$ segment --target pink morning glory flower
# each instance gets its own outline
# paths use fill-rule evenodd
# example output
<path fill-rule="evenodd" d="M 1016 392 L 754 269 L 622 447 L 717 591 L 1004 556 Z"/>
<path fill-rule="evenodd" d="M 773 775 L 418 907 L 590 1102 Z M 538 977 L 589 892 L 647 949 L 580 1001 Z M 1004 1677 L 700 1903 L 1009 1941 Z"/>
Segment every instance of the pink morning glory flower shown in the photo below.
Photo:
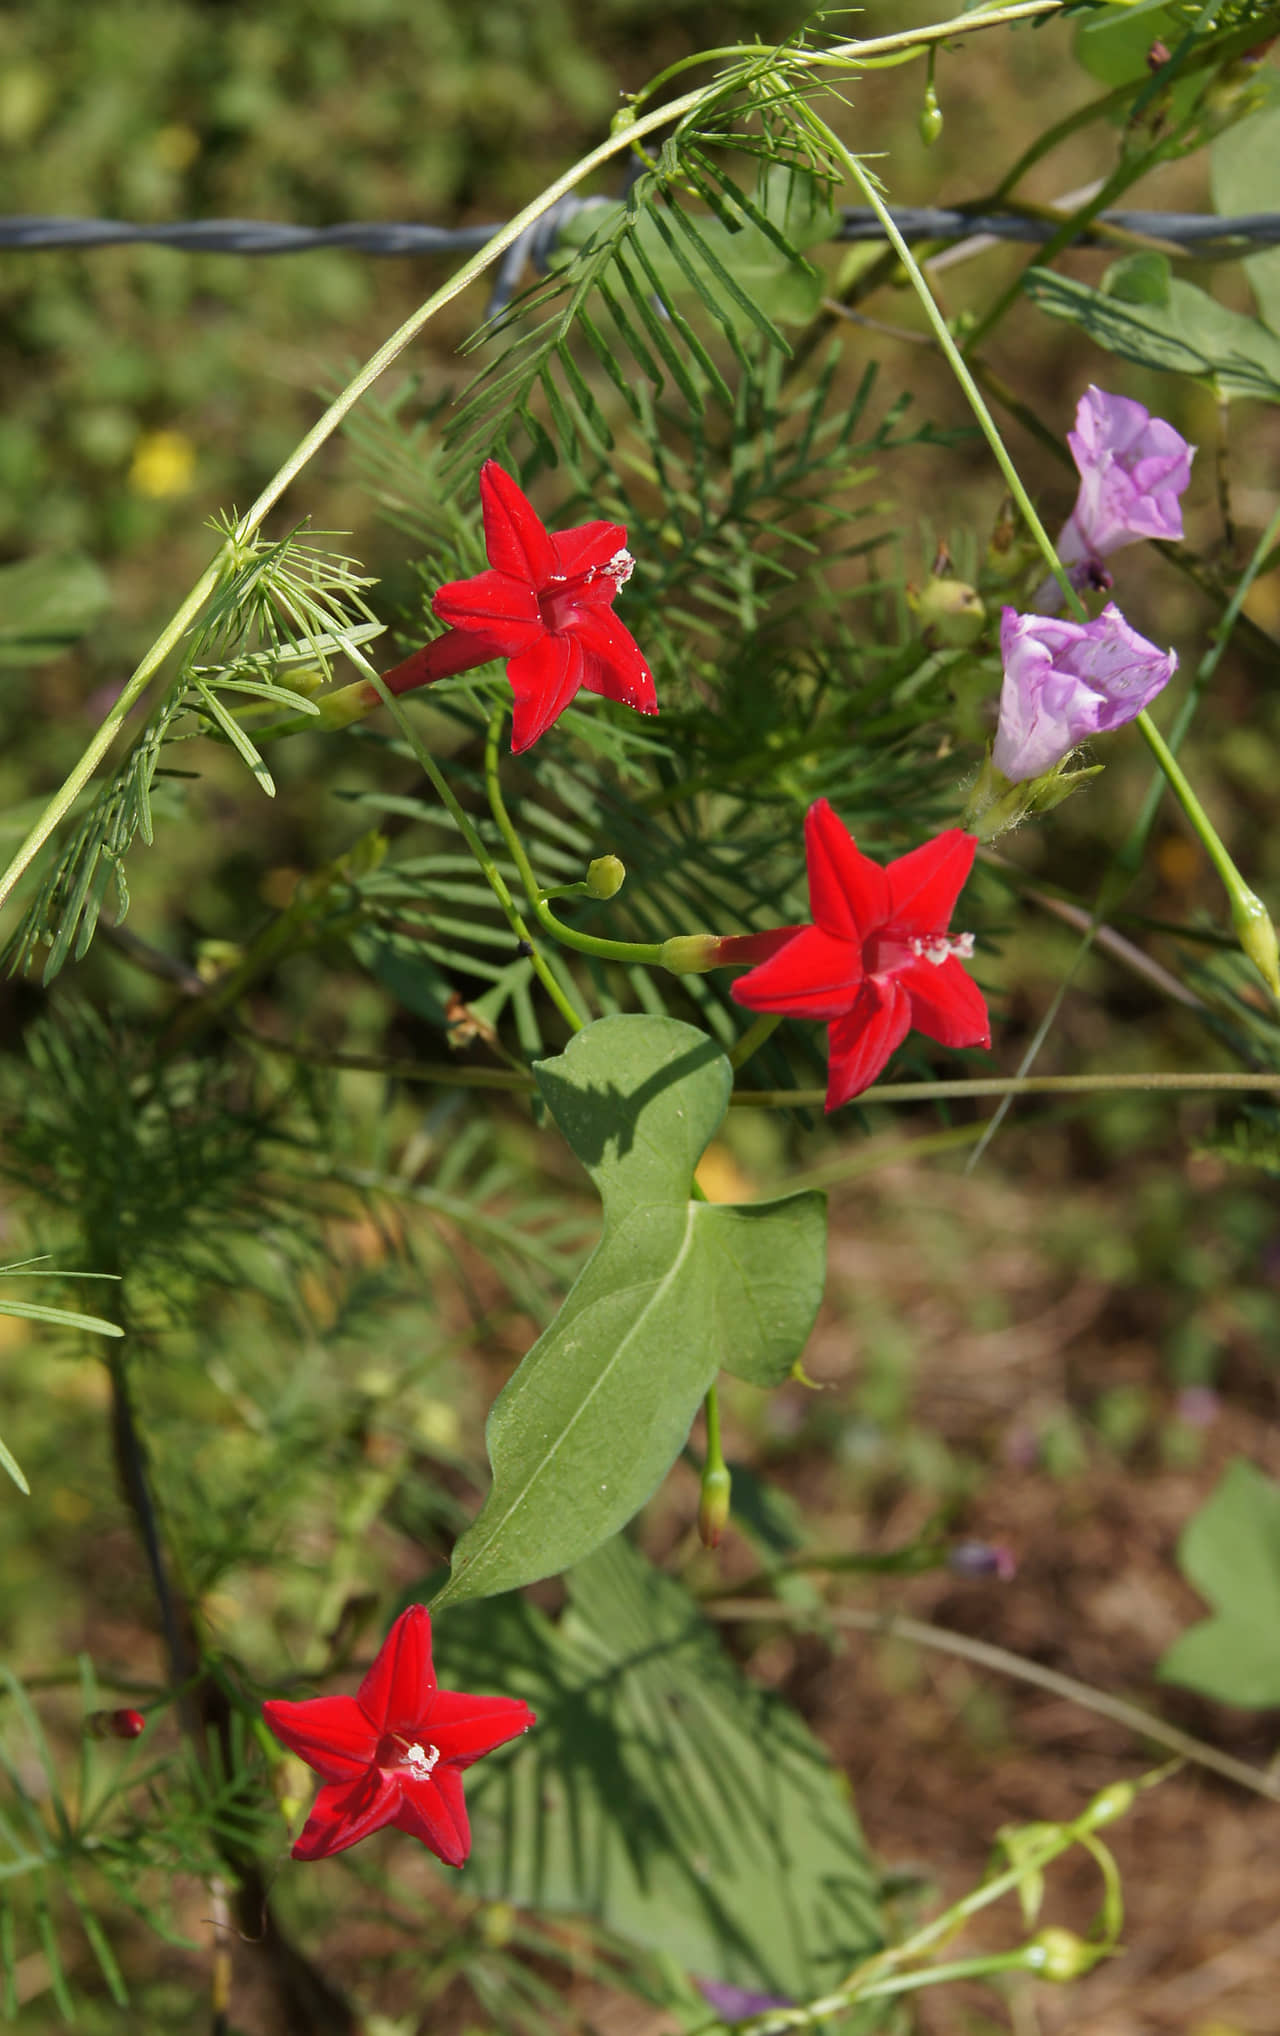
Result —
<path fill-rule="evenodd" d="M 1082 624 L 1047 615 L 1021 615 L 1011 607 L 1004 608 L 1001 626 L 1001 651 L 1004 673 L 993 759 L 996 769 L 1013 783 L 1044 774 L 1089 736 L 1114 730 L 1133 719 L 1164 687 L 1178 665 L 1174 651 L 1163 652 L 1131 628 L 1113 602 L 1095 620 Z"/>
<path fill-rule="evenodd" d="M 1078 586 L 1110 587 L 1111 579 L 1102 561 L 1113 552 L 1144 539 L 1181 539 L 1183 531 L 1180 497 L 1188 485 L 1194 448 L 1165 420 L 1152 417 L 1140 402 L 1089 387 L 1081 397 L 1068 443 L 1081 478 L 1076 504 L 1058 539 L 1058 555 Z M 1046 581 L 1037 597 L 1037 607 L 1052 613 L 1060 603 L 1060 593 L 1054 581 Z"/>

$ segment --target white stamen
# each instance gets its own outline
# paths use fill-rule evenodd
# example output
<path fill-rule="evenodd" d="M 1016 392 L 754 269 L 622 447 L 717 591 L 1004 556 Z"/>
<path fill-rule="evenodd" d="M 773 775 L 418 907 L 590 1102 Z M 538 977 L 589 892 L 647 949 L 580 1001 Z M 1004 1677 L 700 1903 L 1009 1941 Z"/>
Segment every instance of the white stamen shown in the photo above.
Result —
<path fill-rule="evenodd" d="M 968 932 L 957 934 L 941 934 L 925 937 L 918 936 L 910 939 L 907 944 L 914 955 L 933 965 L 939 965 L 952 955 L 964 960 L 971 958 L 974 951 L 974 935 Z"/>
<path fill-rule="evenodd" d="M 425 1779 L 429 1777 L 440 1756 L 438 1747 L 431 1745 L 424 1749 L 421 1745 L 414 1743 L 406 1747 L 404 1758 L 405 1764 L 410 1768 L 416 1778 Z"/>
<path fill-rule="evenodd" d="M 608 576 L 616 578 L 620 588 L 631 577 L 635 564 L 634 557 L 624 548 L 620 548 L 602 569 Z"/>

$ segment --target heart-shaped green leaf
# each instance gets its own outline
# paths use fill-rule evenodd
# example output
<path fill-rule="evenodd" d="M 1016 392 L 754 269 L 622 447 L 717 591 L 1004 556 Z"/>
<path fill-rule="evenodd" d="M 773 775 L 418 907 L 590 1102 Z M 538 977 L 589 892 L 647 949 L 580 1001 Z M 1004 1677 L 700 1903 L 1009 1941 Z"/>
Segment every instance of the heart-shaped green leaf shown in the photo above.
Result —
<path fill-rule="evenodd" d="M 1177 1559 L 1187 1579 L 1214 1608 L 1215 1615 L 1189 1628 L 1164 1655 L 1158 1671 L 1162 1680 L 1179 1683 L 1215 1700 L 1243 1707 L 1280 1706 L 1280 1486 L 1242 1458 L 1231 1462 L 1213 1494 L 1182 1532 Z"/>
<path fill-rule="evenodd" d="M 670 1018 L 633 1015 L 604 1018 L 578 1033 L 563 1054 L 534 1069 L 548 1109 L 602 1195 L 603 1229 L 599 1245 L 554 1321 L 525 1358 L 491 1410 L 486 1437 L 494 1481 L 480 1515 L 455 1548 L 451 1577 L 436 1602 L 491 1595 L 565 1569 L 617 1532 L 649 1498 L 682 1447 L 703 1396 L 721 1367 L 762 1386 L 781 1383 L 804 1345 L 821 1299 L 825 1269 L 825 1204 L 810 1191 L 765 1204 L 723 1207 L 691 1198 L 693 1170 L 727 1108 L 733 1075 L 726 1057 L 704 1033 Z"/>

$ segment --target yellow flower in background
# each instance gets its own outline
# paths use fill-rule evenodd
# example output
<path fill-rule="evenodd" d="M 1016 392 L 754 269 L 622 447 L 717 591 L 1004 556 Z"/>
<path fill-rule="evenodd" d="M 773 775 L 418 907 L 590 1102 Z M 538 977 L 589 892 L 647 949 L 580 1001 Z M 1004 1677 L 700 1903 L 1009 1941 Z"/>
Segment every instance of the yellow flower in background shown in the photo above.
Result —
<path fill-rule="evenodd" d="M 135 493 L 157 499 L 180 495 L 189 491 L 193 481 L 196 459 L 196 449 L 184 434 L 168 429 L 141 434 L 136 443 L 127 483 Z"/>
<path fill-rule="evenodd" d="M 176 123 L 160 128 L 151 139 L 151 153 L 156 163 L 163 169 L 178 173 L 188 168 L 200 153 L 201 144 L 199 135 L 188 124 Z"/>

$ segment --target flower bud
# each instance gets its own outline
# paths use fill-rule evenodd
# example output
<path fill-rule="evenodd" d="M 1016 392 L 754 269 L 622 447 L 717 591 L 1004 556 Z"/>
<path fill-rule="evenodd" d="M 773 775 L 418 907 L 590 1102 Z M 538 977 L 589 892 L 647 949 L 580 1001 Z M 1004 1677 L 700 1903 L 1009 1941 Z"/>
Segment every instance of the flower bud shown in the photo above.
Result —
<path fill-rule="evenodd" d="M 1090 1801 L 1078 1822 L 1081 1828 L 1091 1831 L 1100 1829 L 1126 1815 L 1132 1807 L 1138 1792 L 1136 1786 L 1129 1782 L 1117 1782 L 1105 1787 Z"/>
<path fill-rule="evenodd" d="M 1049 1926 L 1040 1931 L 1028 1947 L 1028 1967 L 1042 1978 L 1058 1983 L 1066 1983 L 1088 1973 L 1104 1953 L 1104 1947 L 1086 1942 L 1074 1932 L 1061 1927 Z"/>
<path fill-rule="evenodd" d="M 1252 891 L 1242 888 L 1233 900 L 1233 926 L 1241 948 L 1257 969 L 1273 995 L 1280 996 L 1280 955 L 1275 928 L 1265 907 Z"/>
<path fill-rule="evenodd" d="M 946 1567 L 952 1574 L 966 1578 L 982 1578 L 993 1576 L 1002 1582 L 1011 1581 L 1016 1574 L 1017 1564 L 1013 1552 L 1004 1544 L 991 1544 L 981 1541 L 972 1540 L 958 1542 L 947 1551 Z"/>
<path fill-rule="evenodd" d="M 132 1708 L 122 1708 L 110 1711 L 101 1710 L 92 1713 L 86 1718 L 84 1728 L 86 1735 L 98 1739 L 109 1737 L 125 1740 L 136 1739 L 145 1729 L 146 1721 L 142 1713 Z"/>
<path fill-rule="evenodd" d="M 907 587 L 907 600 L 920 625 L 922 637 L 932 647 L 958 649 L 969 648 L 982 633 L 986 623 L 986 609 L 976 590 L 956 577 L 930 575 L 922 590 Z"/>
<path fill-rule="evenodd" d="M 663 943 L 659 951 L 659 964 L 674 974 L 705 973 L 717 966 L 721 942 L 717 936 L 703 933 L 674 936 Z"/>
<path fill-rule="evenodd" d="M 731 1502 L 731 1474 L 723 1464 L 705 1467 L 702 1475 L 701 1494 L 698 1515 L 698 1532 L 703 1545 L 709 1549 L 717 1547 L 729 1518 Z"/>
<path fill-rule="evenodd" d="M 624 883 L 626 874 L 625 867 L 620 858 L 613 854 L 608 854 L 592 860 L 588 865 L 585 882 L 588 893 L 597 900 L 608 900 L 615 896 Z"/>
<path fill-rule="evenodd" d="M 926 147 L 934 146 L 943 131 L 944 120 L 934 84 L 930 81 L 926 86 L 918 123 L 920 138 Z"/>

